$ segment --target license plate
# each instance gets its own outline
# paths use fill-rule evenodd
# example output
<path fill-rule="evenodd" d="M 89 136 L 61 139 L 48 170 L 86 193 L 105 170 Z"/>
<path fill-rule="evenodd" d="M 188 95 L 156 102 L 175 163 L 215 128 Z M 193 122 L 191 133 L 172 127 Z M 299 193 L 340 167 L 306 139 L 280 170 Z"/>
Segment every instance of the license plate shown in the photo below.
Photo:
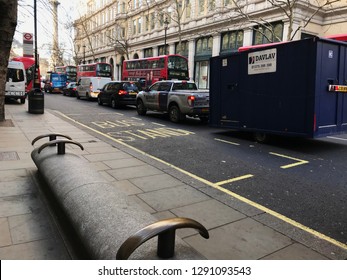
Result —
<path fill-rule="evenodd" d="M 25 92 L 23 92 L 17 91 L 19 92 L 13 91 L 15 92 L 7 92 L 6 91 L 5 96 L 24 96 L 25 94 Z"/>

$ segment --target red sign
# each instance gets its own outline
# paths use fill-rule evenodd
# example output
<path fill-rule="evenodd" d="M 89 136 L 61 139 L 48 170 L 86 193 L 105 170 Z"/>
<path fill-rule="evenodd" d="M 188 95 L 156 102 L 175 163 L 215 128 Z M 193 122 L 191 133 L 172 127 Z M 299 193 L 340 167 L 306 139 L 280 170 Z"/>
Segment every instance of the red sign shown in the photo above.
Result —
<path fill-rule="evenodd" d="M 30 41 L 32 41 L 33 37 L 34 36 L 30 33 L 25 33 L 23 36 L 25 40 Z"/>
<path fill-rule="evenodd" d="M 33 57 L 33 34 L 31 33 L 24 33 L 23 36 L 23 56 L 26 57 Z"/>

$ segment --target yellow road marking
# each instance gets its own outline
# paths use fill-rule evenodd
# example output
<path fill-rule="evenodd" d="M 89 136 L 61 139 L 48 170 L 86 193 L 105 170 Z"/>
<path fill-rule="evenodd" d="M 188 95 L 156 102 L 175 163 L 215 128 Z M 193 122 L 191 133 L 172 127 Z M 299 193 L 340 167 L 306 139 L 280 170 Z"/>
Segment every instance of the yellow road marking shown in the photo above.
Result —
<path fill-rule="evenodd" d="M 214 140 L 221 142 L 227 143 L 233 145 L 237 145 L 237 146 L 241 144 L 233 142 L 232 142 L 217 138 L 214 138 Z"/>
<path fill-rule="evenodd" d="M 286 165 L 281 166 L 282 169 L 285 169 L 300 165 L 309 163 L 309 161 L 303 160 L 288 156 L 281 154 L 270 152 L 270 154 L 281 157 L 297 161 L 298 162 Z"/>
<path fill-rule="evenodd" d="M 214 183 L 219 186 L 230 183 L 235 182 L 241 180 L 247 179 L 253 177 L 253 175 L 252 174 L 249 174 L 241 176 L 226 180 Z"/>
<path fill-rule="evenodd" d="M 165 127 L 167 125 L 159 124 L 161 123 L 152 122 L 152 124 Z"/>
<path fill-rule="evenodd" d="M 334 239 L 319 232 L 310 228 L 287 217 L 270 209 L 248 199 L 239 195 L 220 186 L 215 183 L 209 181 L 187 171 L 162 160 L 144 152 L 122 141 L 117 140 L 110 136 L 81 123 L 77 121 L 58 111 L 55 111 L 63 117 L 88 129 L 109 139 L 117 143 L 133 150 L 139 153 L 157 161 L 177 170 L 201 182 L 225 193 L 237 199 L 281 220 L 321 239 L 331 243 L 347 251 L 347 245 Z"/>

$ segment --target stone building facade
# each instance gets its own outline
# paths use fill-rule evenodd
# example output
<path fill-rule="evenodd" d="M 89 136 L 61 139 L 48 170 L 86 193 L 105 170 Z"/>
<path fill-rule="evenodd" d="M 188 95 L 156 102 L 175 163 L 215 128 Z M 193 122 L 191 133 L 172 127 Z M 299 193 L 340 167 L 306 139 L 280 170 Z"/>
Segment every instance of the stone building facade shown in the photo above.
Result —
<path fill-rule="evenodd" d="M 347 0 L 290 0 L 291 7 L 284 5 L 278 7 L 276 3 L 282 3 L 287 1 L 265 0 L 120 0 L 90 0 L 81 2 L 85 6 L 78 8 L 83 12 L 82 16 L 75 21 L 75 46 L 79 61 L 94 62 L 106 62 L 113 65 L 115 79 L 121 79 L 122 61 L 126 59 L 140 58 L 160 55 L 166 53 L 172 54 L 179 53 L 187 57 L 189 62 L 189 75 L 198 84 L 199 88 L 208 88 L 209 82 L 209 61 L 210 57 L 237 51 L 240 46 L 253 45 L 272 42 L 296 40 L 311 36 L 325 36 L 336 34 L 347 33 Z"/>

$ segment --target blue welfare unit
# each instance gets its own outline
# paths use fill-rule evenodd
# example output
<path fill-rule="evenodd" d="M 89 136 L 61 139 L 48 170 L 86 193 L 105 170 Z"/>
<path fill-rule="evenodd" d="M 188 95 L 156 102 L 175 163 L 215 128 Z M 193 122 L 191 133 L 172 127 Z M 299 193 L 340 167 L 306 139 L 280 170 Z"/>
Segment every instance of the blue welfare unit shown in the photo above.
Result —
<path fill-rule="evenodd" d="M 347 132 L 347 43 L 314 37 L 313 38 L 259 47 L 255 46 L 245 51 L 211 58 L 210 91 L 210 126 L 219 127 L 248 131 L 261 135 L 275 134 L 313 138 L 337 134 Z"/>

